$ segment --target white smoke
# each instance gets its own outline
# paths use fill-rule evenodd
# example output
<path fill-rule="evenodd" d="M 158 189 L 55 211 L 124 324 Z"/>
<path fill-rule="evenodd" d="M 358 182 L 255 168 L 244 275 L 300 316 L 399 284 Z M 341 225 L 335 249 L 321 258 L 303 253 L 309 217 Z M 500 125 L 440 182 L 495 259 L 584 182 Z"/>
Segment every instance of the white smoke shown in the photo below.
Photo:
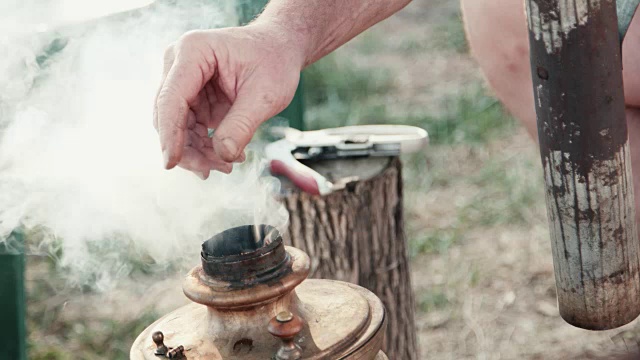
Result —
<path fill-rule="evenodd" d="M 39 248 L 50 251 L 54 244 L 62 249 L 60 264 L 68 269 L 69 281 L 79 285 L 98 282 L 98 287 L 108 288 L 118 276 L 127 275 L 128 266 L 121 247 L 134 245 L 126 250 L 144 252 L 160 263 L 186 252 L 196 258 L 202 240 L 231 226 L 254 223 L 267 223 L 281 227 L 287 222 L 286 210 L 271 197 L 277 182 L 260 176 L 261 168 L 258 160 L 234 168 L 232 175 L 214 174 L 205 182 L 183 170 L 164 171 L 156 132 L 152 126 L 152 105 L 161 73 L 164 48 L 188 29 L 227 26 L 235 22 L 227 10 L 213 2 L 184 1 L 153 5 L 126 16 L 118 15 L 82 23 L 78 16 L 52 11 L 62 4 L 69 8 L 69 0 L 48 1 L 49 18 L 40 1 L 17 2 L 0 7 L 0 83 L 0 239 L 19 226 L 45 228 L 48 235 Z"/>

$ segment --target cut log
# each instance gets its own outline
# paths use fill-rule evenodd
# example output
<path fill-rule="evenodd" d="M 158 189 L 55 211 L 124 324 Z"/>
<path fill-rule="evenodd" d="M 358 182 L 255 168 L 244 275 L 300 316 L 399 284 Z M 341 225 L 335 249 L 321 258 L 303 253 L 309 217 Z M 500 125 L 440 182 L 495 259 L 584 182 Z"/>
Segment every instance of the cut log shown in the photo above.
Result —
<path fill-rule="evenodd" d="M 287 186 L 288 191 L 283 200 L 290 214 L 289 232 L 284 236 L 286 242 L 308 253 L 311 259 L 311 277 L 340 280 L 360 285 L 375 293 L 383 302 L 387 310 L 388 322 L 384 350 L 390 359 L 407 360 L 418 359 L 418 353 L 414 315 L 415 303 L 410 276 L 410 267 L 403 223 L 401 161 L 396 158 L 371 158 L 321 162 L 307 164 L 333 181 L 358 176 L 358 180 L 347 184 L 345 188 L 325 196 L 313 196 Z"/>

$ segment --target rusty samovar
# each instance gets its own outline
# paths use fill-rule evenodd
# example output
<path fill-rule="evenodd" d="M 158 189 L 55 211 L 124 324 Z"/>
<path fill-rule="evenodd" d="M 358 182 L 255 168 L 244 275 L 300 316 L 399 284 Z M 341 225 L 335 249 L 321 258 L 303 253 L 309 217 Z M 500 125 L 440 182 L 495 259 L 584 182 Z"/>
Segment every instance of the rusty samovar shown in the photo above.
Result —
<path fill-rule="evenodd" d="M 308 279 L 310 260 L 306 253 L 295 248 L 285 246 L 278 231 L 269 225 L 233 227 L 202 243 L 201 264 L 192 269 L 185 278 L 183 285 L 184 294 L 194 302 L 176 310 L 159 319 L 148 327 L 138 336 L 131 349 L 130 358 L 134 360 L 166 358 L 178 358 L 198 360 L 259 359 L 289 360 L 294 359 L 350 359 L 375 360 L 388 359 L 381 350 L 385 327 L 385 310 L 380 300 L 371 292 L 361 287 L 340 281 Z"/>

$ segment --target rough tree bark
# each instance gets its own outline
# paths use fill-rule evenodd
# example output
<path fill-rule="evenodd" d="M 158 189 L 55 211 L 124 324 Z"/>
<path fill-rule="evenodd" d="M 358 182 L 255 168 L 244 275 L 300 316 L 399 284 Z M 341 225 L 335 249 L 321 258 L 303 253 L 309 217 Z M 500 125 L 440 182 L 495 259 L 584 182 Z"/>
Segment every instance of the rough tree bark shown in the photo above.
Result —
<path fill-rule="evenodd" d="M 292 188 L 283 200 L 290 214 L 290 224 L 285 239 L 291 245 L 307 252 L 311 259 L 311 277 L 334 279 L 358 284 L 372 291 L 383 301 L 388 313 L 388 323 L 384 350 L 391 360 L 405 360 L 418 359 L 418 352 L 414 316 L 415 303 L 410 276 L 407 248 L 403 224 L 403 213 L 401 163 L 398 158 L 388 159 L 370 159 L 335 161 L 310 165 L 330 179 L 358 175 L 360 180 L 348 184 L 344 189 L 325 196 L 312 196 Z"/>

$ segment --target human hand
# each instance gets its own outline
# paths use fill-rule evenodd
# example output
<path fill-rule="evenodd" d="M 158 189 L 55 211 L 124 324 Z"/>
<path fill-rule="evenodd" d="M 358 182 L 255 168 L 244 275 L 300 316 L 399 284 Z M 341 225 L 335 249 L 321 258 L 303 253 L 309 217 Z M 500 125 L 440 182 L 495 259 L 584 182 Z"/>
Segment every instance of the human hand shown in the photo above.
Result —
<path fill-rule="evenodd" d="M 165 51 L 163 76 L 154 107 L 154 126 L 159 134 L 165 167 L 170 170 L 177 165 L 193 172 L 203 179 L 207 179 L 212 169 L 230 174 L 234 162 L 241 162 L 245 160 L 244 150 L 260 124 L 282 111 L 291 102 L 299 81 L 299 74 L 305 61 L 294 38 L 287 38 L 286 32 L 272 25 L 250 25 L 243 27 L 188 32 Z M 208 135 L 208 129 L 214 129 L 212 139 Z"/>

